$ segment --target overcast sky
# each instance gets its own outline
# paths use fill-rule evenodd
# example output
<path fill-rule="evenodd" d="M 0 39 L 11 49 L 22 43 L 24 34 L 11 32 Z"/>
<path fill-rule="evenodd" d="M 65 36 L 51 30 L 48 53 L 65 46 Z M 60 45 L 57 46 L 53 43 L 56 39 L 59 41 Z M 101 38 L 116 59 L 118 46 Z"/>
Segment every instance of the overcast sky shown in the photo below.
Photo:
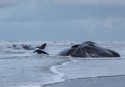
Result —
<path fill-rule="evenodd" d="M 56 41 L 68 40 L 77 41 L 83 41 L 87 40 L 100 41 L 106 40 L 107 41 L 114 41 L 125 40 L 125 10 L 124 12 L 125 6 L 125 0 L 0 0 L 0 40 L 40 40 L 49 41 L 47 40 Z"/>

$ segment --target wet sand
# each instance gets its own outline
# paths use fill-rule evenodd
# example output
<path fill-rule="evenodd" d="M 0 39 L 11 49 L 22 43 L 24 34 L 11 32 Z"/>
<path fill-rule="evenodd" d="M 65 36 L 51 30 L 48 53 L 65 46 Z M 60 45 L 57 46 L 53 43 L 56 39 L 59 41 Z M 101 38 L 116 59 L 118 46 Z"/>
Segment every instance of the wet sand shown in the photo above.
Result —
<path fill-rule="evenodd" d="M 88 78 L 81 79 L 83 78 L 79 79 L 67 80 L 65 82 L 53 84 L 45 85 L 41 87 L 125 87 L 125 75 L 119 76 L 121 75 L 117 76 L 108 76 L 104 77 L 104 76 L 102 77 Z"/>

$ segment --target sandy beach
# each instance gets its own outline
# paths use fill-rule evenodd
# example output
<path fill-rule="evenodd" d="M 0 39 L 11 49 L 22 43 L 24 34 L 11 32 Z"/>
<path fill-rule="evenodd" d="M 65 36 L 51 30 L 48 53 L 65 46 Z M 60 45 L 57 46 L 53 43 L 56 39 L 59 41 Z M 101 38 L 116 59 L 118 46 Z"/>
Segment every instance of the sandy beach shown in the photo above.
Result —
<path fill-rule="evenodd" d="M 105 76 L 107 77 L 102 77 L 88 78 L 80 79 L 66 80 L 65 82 L 53 84 L 47 85 L 42 86 L 45 87 L 125 87 L 125 76 Z"/>

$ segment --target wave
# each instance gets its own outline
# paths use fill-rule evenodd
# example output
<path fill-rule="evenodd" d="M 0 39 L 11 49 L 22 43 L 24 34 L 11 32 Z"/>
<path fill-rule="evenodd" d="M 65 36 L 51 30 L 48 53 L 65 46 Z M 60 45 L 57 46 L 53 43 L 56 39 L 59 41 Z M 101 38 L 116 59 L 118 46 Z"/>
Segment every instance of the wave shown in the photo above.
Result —
<path fill-rule="evenodd" d="M 57 69 L 60 73 L 61 72 L 65 74 L 65 79 L 71 79 L 86 78 L 96 77 L 107 76 L 114 76 L 121 75 L 125 75 L 125 69 L 124 71 L 125 61 L 125 57 L 124 59 L 112 58 L 104 59 L 106 58 L 89 58 L 83 59 L 85 58 L 81 59 L 80 58 L 78 59 L 72 59 L 73 61 L 62 67 L 57 67 Z"/>

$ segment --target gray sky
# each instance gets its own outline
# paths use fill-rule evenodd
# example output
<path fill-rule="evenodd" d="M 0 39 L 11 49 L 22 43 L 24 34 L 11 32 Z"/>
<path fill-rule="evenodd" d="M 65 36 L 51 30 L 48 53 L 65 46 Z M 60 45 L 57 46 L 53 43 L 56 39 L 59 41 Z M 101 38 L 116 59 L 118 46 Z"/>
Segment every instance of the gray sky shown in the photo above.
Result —
<path fill-rule="evenodd" d="M 66 40 L 80 41 L 89 40 L 97 40 L 101 41 L 106 40 L 114 41 L 125 40 L 124 36 L 125 32 L 125 10 L 124 12 L 125 6 L 125 0 L 0 0 L 0 40 L 49 40 L 53 41 L 55 40 L 59 41 Z"/>

